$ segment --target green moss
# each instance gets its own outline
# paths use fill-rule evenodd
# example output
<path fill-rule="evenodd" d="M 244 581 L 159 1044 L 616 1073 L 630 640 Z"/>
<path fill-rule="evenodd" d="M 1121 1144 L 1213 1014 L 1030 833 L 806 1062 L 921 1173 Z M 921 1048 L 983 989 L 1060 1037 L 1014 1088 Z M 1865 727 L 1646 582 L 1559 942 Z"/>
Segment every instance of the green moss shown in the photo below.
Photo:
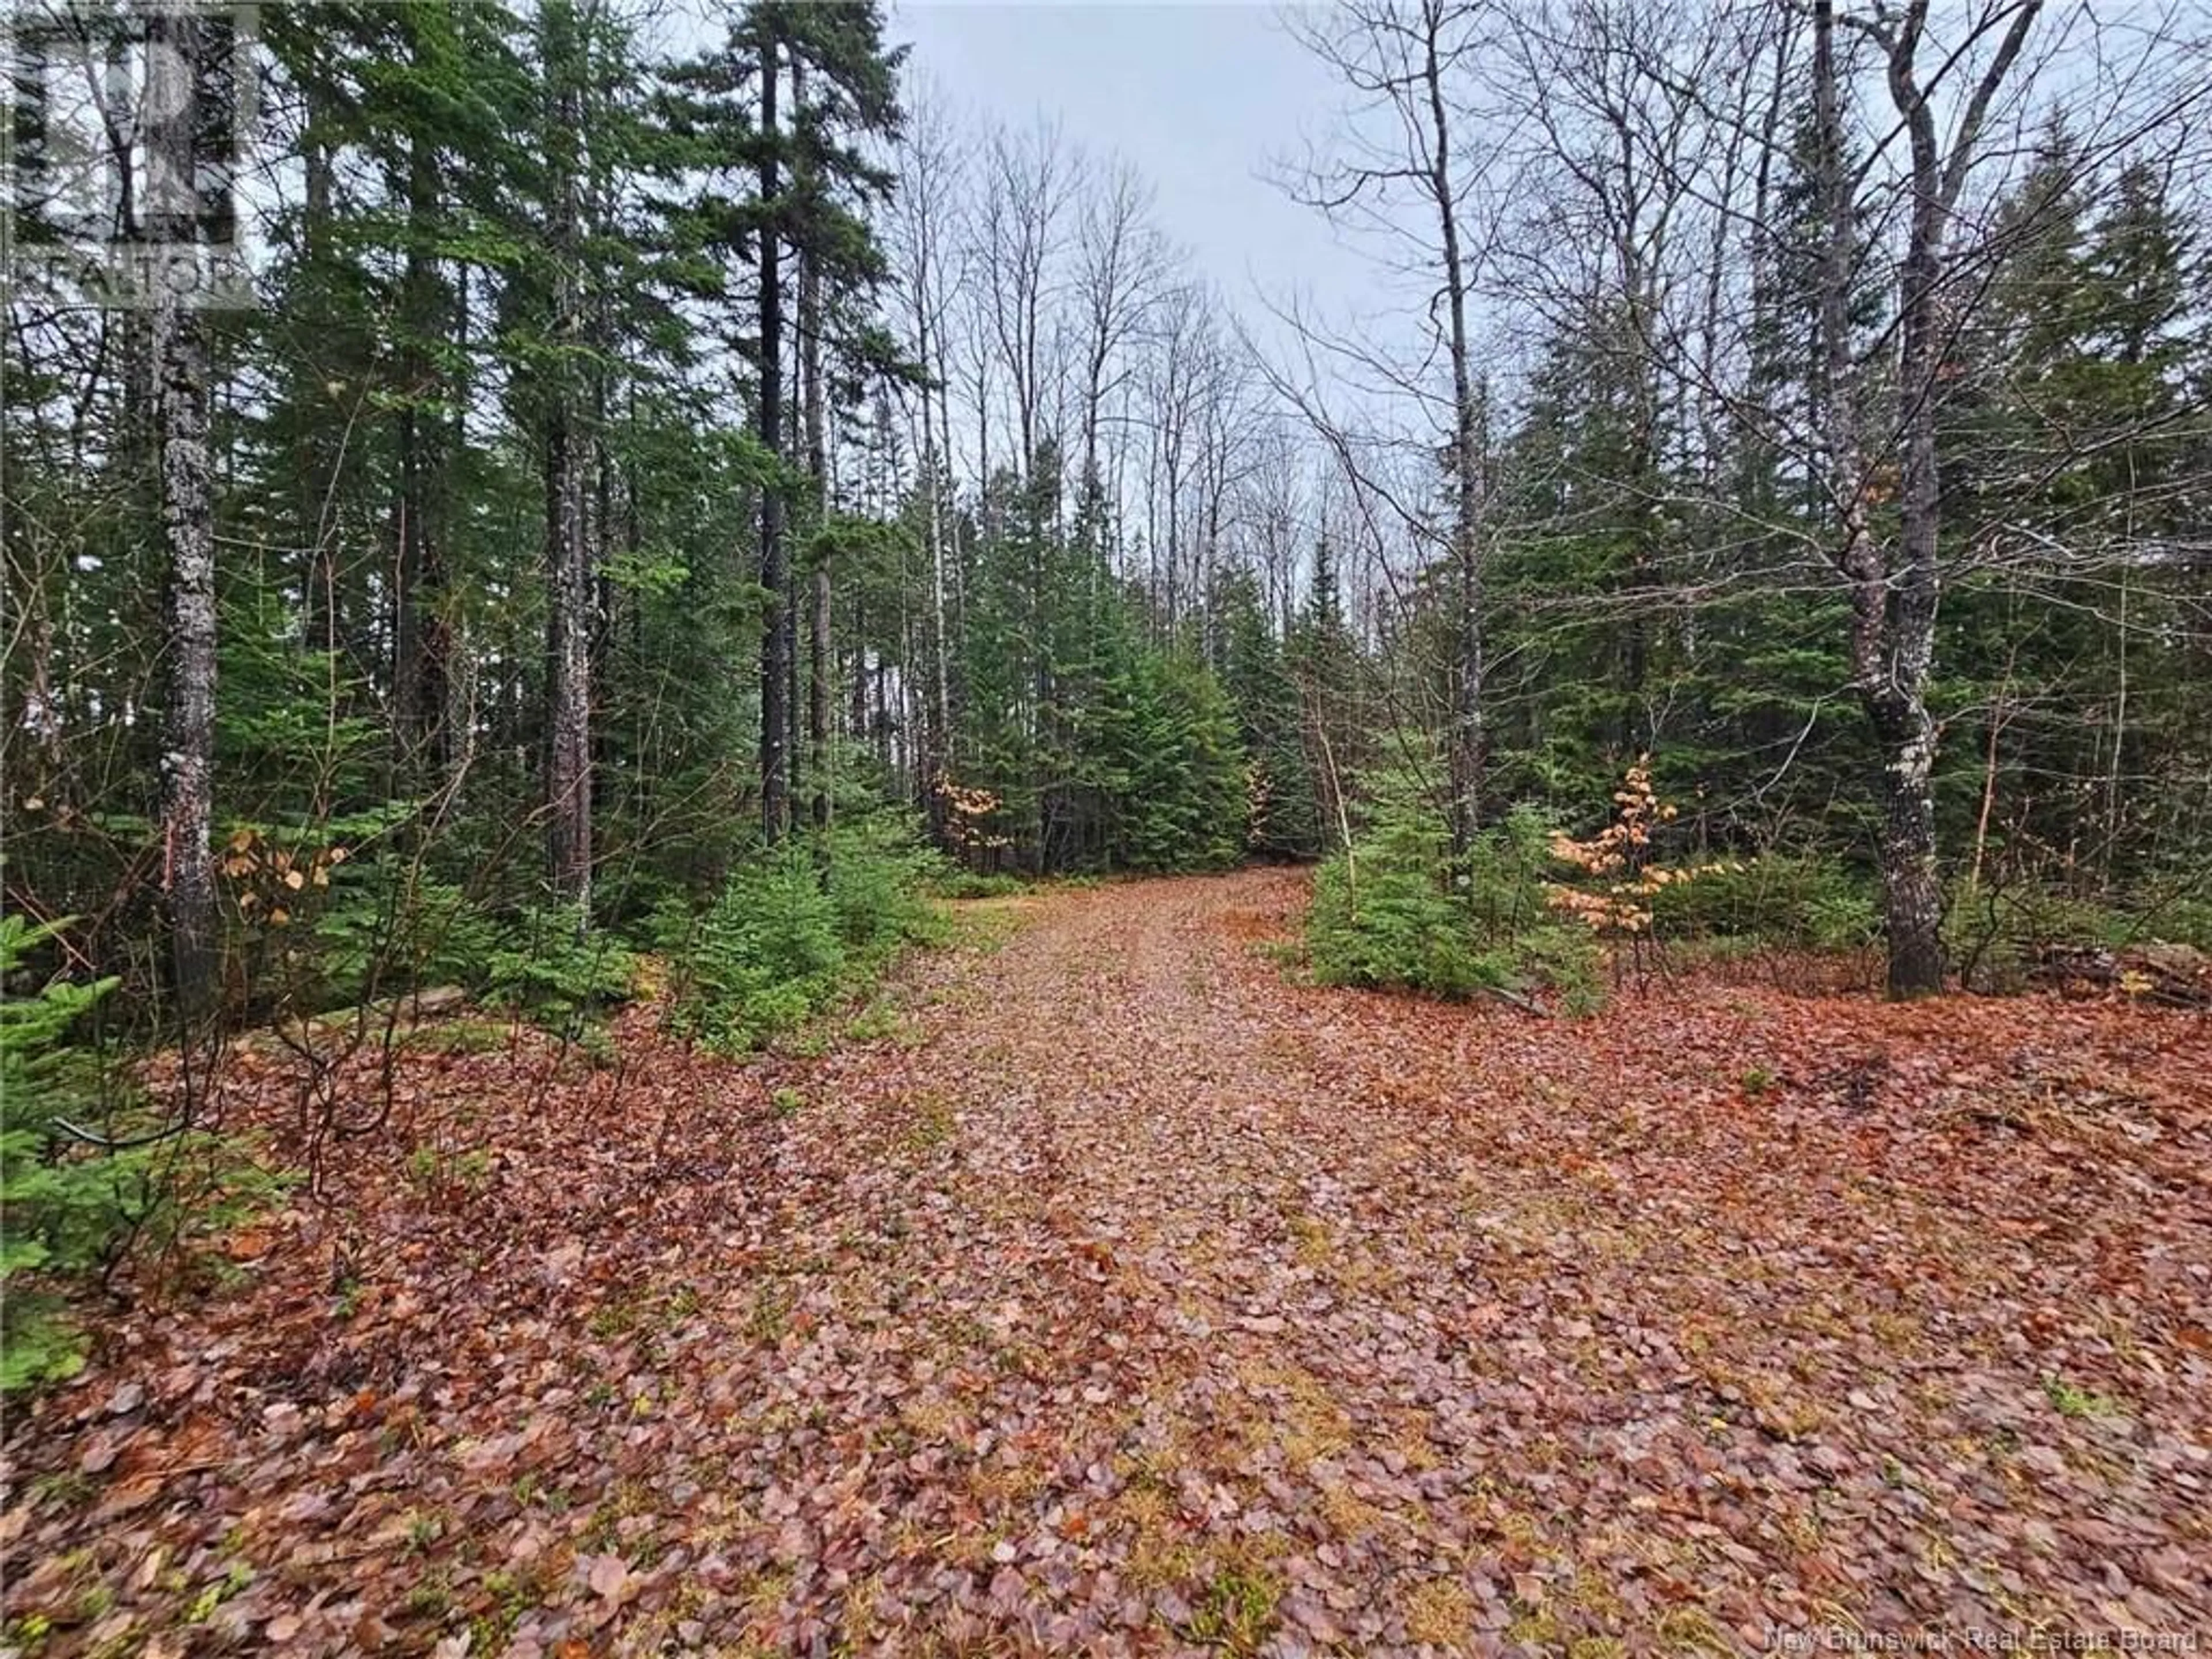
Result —
<path fill-rule="evenodd" d="M 1282 1589 L 1275 1575 L 1255 1565 L 1237 1564 L 1217 1571 L 1197 1597 L 1190 1620 L 1182 1632 L 1188 1639 L 1223 1653 L 1241 1656 L 1255 1654 L 1278 1623 L 1277 1607 Z"/>

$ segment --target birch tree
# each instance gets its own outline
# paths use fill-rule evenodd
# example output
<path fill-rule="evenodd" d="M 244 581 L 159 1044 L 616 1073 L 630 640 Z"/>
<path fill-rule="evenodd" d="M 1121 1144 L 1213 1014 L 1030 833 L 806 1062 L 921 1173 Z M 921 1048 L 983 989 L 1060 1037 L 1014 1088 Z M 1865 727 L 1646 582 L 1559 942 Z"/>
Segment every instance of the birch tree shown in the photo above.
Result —
<path fill-rule="evenodd" d="M 1946 330 L 1956 326 L 1956 304 L 1945 311 L 1966 257 L 1952 240 L 1954 214 L 1976 162 L 1993 101 L 2013 70 L 2040 9 L 2039 0 L 1990 7 L 1976 19 L 1967 43 L 1989 36 L 1996 45 L 1968 88 L 1947 143 L 1933 99 L 1966 52 L 1929 42 L 1928 0 L 1911 0 L 1900 17 L 1848 15 L 1847 22 L 1877 49 L 1889 96 L 1909 142 L 1904 248 L 1898 269 L 1898 354 L 1890 428 L 1898 460 L 1899 521 L 1893 538 L 1878 538 L 1869 520 L 1873 476 L 1859 450 L 1860 370 L 1848 355 L 1846 319 L 1856 210 L 1855 184 L 1844 172 L 1834 0 L 1816 0 L 1814 78 L 1829 234 L 1820 289 L 1826 380 L 1827 483 L 1840 532 L 1832 556 L 1850 592 L 1853 685 L 1885 757 L 1881 857 L 1890 994 L 1902 998 L 1939 992 L 1946 981 L 1933 780 L 1939 732 L 1929 701 L 1942 583 L 1938 427 Z"/>
<path fill-rule="evenodd" d="M 550 356 L 544 437 L 548 624 L 548 695 L 546 786 L 548 874 L 554 895 L 588 918 L 592 893 L 591 648 L 594 592 L 586 515 L 586 478 L 589 445 L 582 422 L 577 362 L 583 342 L 582 107 L 586 50 L 581 19 L 573 0 L 549 0 L 541 14 L 549 180 Z"/>
<path fill-rule="evenodd" d="M 195 9 L 156 7 L 146 13 L 143 121 L 147 166 L 145 222 L 149 238 L 162 252 L 170 279 L 157 283 L 150 318 L 160 521 L 167 568 L 166 705 L 161 775 L 161 862 L 176 994 L 187 1018 L 206 1013 L 216 996 L 219 953 L 212 845 L 217 629 L 208 357 L 204 323 L 180 271 L 199 267 L 198 120 L 210 42 L 210 21 Z"/>

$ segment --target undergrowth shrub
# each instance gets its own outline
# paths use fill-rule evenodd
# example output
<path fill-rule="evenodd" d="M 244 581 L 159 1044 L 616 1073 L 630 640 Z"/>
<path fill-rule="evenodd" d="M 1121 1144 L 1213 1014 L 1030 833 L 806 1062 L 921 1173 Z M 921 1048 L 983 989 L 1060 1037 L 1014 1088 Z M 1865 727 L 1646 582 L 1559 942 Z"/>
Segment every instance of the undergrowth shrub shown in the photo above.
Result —
<path fill-rule="evenodd" d="M 441 982 L 481 989 L 487 955 L 497 940 L 481 896 L 436 879 L 420 861 L 395 851 L 391 835 L 409 816 L 405 803 L 386 803 L 368 810 L 303 823 L 237 821 L 228 825 L 216 855 L 225 922 L 228 1012 L 253 1024 L 278 1014 L 313 1014 Z"/>
<path fill-rule="evenodd" d="M 128 1253 L 158 1254 L 198 1231 L 231 1225 L 275 1195 L 282 1183 L 257 1167 L 241 1147 L 204 1132 L 156 1122 L 138 1094 L 103 1073 L 96 1056 L 70 1043 L 73 1026 L 116 988 L 117 979 L 86 982 L 49 981 L 30 995 L 0 998 L 0 1391 L 66 1378 L 82 1367 L 88 1336 L 69 1293 L 84 1279 L 113 1269 Z M 67 923 L 30 926 L 17 915 L 0 916 L 0 982 L 24 972 L 28 956 Z"/>
<path fill-rule="evenodd" d="M 2212 903 L 2187 892 L 2122 892 L 2094 896 L 2064 890 L 2037 872 L 2028 878 L 2002 872 L 1981 884 L 1962 878 L 1949 888 L 1945 920 L 1945 946 L 1966 984 L 1979 991 L 2008 991 L 2021 988 L 2041 955 L 2051 947 L 2100 947 L 2115 951 L 2158 941 L 2212 951 Z"/>
<path fill-rule="evenodd" d="M 1798 950 L 1842 951 L 1863 949 L 1878 942 L 1882 929 L 1875 879 L 1836 860 L 1808 854 L 1773 854 L 1709 867 L 1696 880 L 1668 886 L 1653 896 L 1654 924 L 1670 937 L 1742 939 Z"/>
<path fill-rule="evenodd" d="M 969 900 L 1015 896 L 1028 891 L 1032 884 L 1026 878 L 1009 873 L 981 872 L 954 866 L 932 880 L 931 890 L 938 897 L 956 900 Z"/>
<path fill-rule="evenodd" d="M 721 1050 L 740 1050 L 755 1046 L 775 1031 L 798 1023 L 835 982 L 845 958 L 835 907 L 805 850 L 791 847 L 739 865 L 713 905 L 696 918 L 679 909 L 664 910 L 657 929 L 675 970 L 670 1021 L 678 1031 Z"/>
<path fill-rule="evenodd" d="M 486 955 L 483 978 L 493 995 L 535 1020 L 574 1034 L 596 1016 L 629 997 L 635 969 L 635 957 L 611 932 L 589 927 L 587 920 L 574 904 L 529 906 L 500 932 L 498 944 Z"/>
<path fill-rule="evenodd" d="M 1555 910 L 1580 922 L 1597 938 L 1613 942 L 1618 954 L 1624 947 L 1628 962 L 1640 969 L 1650 962 L 1659 939 L 1658 902 L 1670 890 L 1743 869 L 1737 861 L 1674 862 L 1665 858 L 1660 841 L 1666 827 L 1678 817 L 1678 808 L 1660 798 L 1647 752 L 1629 766 L 1612 796 L 1614 810 L 1608 822 L 1585 840 L 1559 831 L 1549 838 L 1550 856 L 1567 871 L 1566 879 L 1547 884 L 1547 903 Z"/>
<path fill-rule="evenodd" d="M 670 1018 L 672 1027 L 717 1049 L 736 1053 L 757 1047 L 866 985 L 904 945 L 940 939 L 943 924 L 927 894 L 944 874 L 943 862 L 900 820 L 880 815 L 840 826 L 811 842 L 792 842 L 739 865 L 714 904 L 695 916 L 678 907 L 663 907 L 653 930 L 673 969 Z"/>
<path fill-rule="evenodd" d="M 1478 836 L 1455 869 L 1443 821 L 1413 780 L 1399 772 L 1377 780 L 1375 798 L 1352 848 L 1327 861 L 1317 873 L 1305 940 L 1314 975 L 1321 983 L 1414 990 L 1455 999 L 1486 990 L 1521 995 L 1548 987 L 1573 1011 L 1594 1007 L 1601 998 L 1597 948 L 1584 929 L 1560 922 L 1548 909 L 1543 882 L 1551 828 L 1537 808 L 1518 806 L 1498 824 Z"/>
<path fill-rule="evenodd" d="M 1437 867 L 1394 860 L 1380 843 L 1331 859 L 1318 871 L 1306 938 L 1316 977 L 1321 983 L 1384 988 L 1413 988 L 1445 996 L 1465 996 L 1479 985 L 1465 913 L 1445 890 Z"/>
<path fill-rule="evenodd" d="M 1498 825 L 1477 836 L 1467 854 L 1465 889 L 1470 918 L 1479 937 L 1490 941 L 1509 940 L 1546 930 L 1554 923 L 1546 884 L 1553 824 L 1542 809 L 1526 802 L 1512 808 Z"/>
<path fill-rule="evenodd" d="M 2212 952 L 2212 892 L 2201 896 L 2152 896 L 2132 918 L 2136 927 L 2132 939 L 2156 939 Z"/>
<path fill-rule="evenodd" d="M 416 863 L 396 856 L 354 861 L 337 873 L 334 895 L 313 928 L 325 1006 L 339 1006 L 437 985 L 455 984 L 475 992 L 486 988 L 494 953 L 501 946 L 500 928 L 461 887 L 434 878 Z"/>
<path fill-rule="evenodd" d="M 896 815 L 877 812 L 833 827 L 818 842 L 826 888 L 836 910 L 840 937 L 848 947 L 865 956 L 915 943 L 927 943 L 941 936 L 941 920 L 928 895 L 950 870 L 945 860 L 921 839 L 915 829 Z"/>

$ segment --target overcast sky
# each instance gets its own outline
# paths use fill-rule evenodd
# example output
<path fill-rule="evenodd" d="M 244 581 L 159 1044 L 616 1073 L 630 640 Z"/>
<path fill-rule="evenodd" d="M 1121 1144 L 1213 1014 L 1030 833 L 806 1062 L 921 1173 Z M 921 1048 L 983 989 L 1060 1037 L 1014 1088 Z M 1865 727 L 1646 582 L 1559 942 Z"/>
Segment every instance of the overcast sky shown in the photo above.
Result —
<path fill-rule="evenodd" d="M 1018 125 L 1042 112 L 1085 149 L 1122 153 L 1157 191 L 1158 220 L 1239 312 L 1253 317 L 1255 284 L 1273 295 L 1304 287 L 1334 311 L 1348 303 L 1371 274 L 1361 260 L 1335 242 L 1320 215 L 1291 201 L 1268 177 L 1273 162 L 1297 156 L 1305 134 L 1324 131 L 1340 94 L 1325 72 L 1285 32 L 1272 5 L 1204 0 L 1164 4 L 1105 0 L 1060 4 L 1048 0 L 899 0 L 888 33 L 911 45 L 914 67 L 940 86 L 954 105 Z"/>

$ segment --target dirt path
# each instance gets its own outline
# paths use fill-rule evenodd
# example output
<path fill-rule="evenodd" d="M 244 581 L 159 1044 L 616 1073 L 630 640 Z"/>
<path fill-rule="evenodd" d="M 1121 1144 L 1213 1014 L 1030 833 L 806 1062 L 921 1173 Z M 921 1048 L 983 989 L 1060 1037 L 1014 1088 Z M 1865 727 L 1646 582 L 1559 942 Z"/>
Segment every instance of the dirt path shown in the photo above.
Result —
<path fill-rule="evenodd" d="M 1838 1631 L 2212 1633 L 2212 1216 L 2203 1018 L 2043 1002 L 1895 1009 L 1713 982 L 1670 988 L 1583 1023 L 1297 988 L 1261 951 L 1300 902 L 1296 875 L 1255 872 L 1020 899 L 1006 942 L 926 964 L 891 1034 L 763 1069 L 672 1059 L 628 1094 L 563 1084 L 501 1133 L 491 1179 L 382 1216 L 343 1318 L 272 1270 L 228 1325 L 147 1336 L 147 1403 L 111 1414 L 112 1369 L 80 1402 L 68 1455 L 99 1464 L 68 1502 L 15 1498 L 7 1535 L 46 1564 L 38 1594 L 108 1596 L 47 1640 L 57 1651 L 125 1616 L 156 1652 L 296 1644 L 300 1651 L 883 1653 L 1729 1652 Z M 300 1255 L 333 1243 L 308 1217 Z"/>

